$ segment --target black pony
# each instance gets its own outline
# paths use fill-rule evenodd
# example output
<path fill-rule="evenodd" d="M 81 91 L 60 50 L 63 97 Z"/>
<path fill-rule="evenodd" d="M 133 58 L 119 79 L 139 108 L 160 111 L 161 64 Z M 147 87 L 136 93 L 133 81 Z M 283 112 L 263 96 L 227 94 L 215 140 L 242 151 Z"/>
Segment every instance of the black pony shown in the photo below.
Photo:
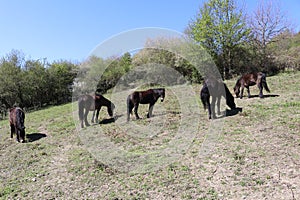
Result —
<path fill-rule="evenodd" d="M 91 122 L 94 123 L 95 111 L 97 111 L 96 114 L 96 123 L 100 122 L 98 120 L 99 112 L 102 106 L 106 106 L 107 107 L 107 111 L 110 117 L 114 116 L 113 115 L 113 111 L 115 107 L 115 106 L 111 101 L 107 99 L 103 96 L 99 94 L 98 94 L 93 96 L 89 95 L 83 95 L 79 97 L 78 101 L 79 113 L 79 117 L 81 124 L 81 128 L 85 127 L 84 126 L 83 121 L 84 121 L 86 126 L 88 126 L 90 125 L 87 120 L 87 116 L 89 112 L 89 111 L 93 111 L 92 119 Z"/>
<path fill-rule="evenodd" d="M 213 78 L 209 78 L 204 81 L 203 86 L 200 92 L 200 96 L 204 109 L 208 108 L 209 115 L 209 119 L 216 118 L 215 109 L 215 104 L 217 100 L 217 105 L 218 109 L 217 112 L 219 116 L 221 114 L 220 107 L 220 102 L 222 95 L 226 100 L 226 104 L 232 109 L 236 109 L 236 105 L 234 101 L 234 98 L 227 87 L 226 84 L 221 81 L 218 80 Z M 210 104 L 210 96 L 212 96 L 212 101 Z"/>
<path fill-rule="evenodd" d="M 161 102 L 165 101 L 164 100 L 165 96 L 165 89 L 163 88 L 158 88 L 156 89 L 151 89 L 144 91 L 136 91 L 130 94 L 127 99 L 127 121 L 131 120 L 130 119 L 130 114 L 132 113 L 132 109 L 134 108 L 134 112 L 136 117 L 136 119 L 140 119 L 139 115 L 138 114 L 138 108 L 139 104 L 149 104 L 149 110 L 147 116 L 147 118 L 150 118 L 152 115 L 152 113 L 154 105 L 160 96 Z"/>
<path fill-rule="evenodd" d="M 251 96 L 249 87 L 252 86 L 257 85 L 259 89 L 259 97 L 262 98 L 263 98 L 263 93 L 262 91 L 264 87 L 267 92 L 270 92 L 266 80 L 266 76 L 264 73 L 260 72 L 256 73 L 250 73 L 242 75 L 237 81 L 234 87 L 234 94 L 235 92 L 237 99 L 239 96 L 241 100 L 243 98 L 243 94 L 244 88 L 245 86 L 247 88 L 248 96 L 249 99 Z M 240 90 L 241 87 L 241 92 Z"/>
<path fill-rule="evenodd" d="M 10 109 L 9 119 L 11 130 L 11 138 L 13 138 L 13 134 L 16 133 L 16 141 L 19 142 L 21 141 L 23 144 L 25 141 L 25 128 L 24 124 L 25 118 L 25 114 L 23 110 L 19 107 L 15 107 Z"/>

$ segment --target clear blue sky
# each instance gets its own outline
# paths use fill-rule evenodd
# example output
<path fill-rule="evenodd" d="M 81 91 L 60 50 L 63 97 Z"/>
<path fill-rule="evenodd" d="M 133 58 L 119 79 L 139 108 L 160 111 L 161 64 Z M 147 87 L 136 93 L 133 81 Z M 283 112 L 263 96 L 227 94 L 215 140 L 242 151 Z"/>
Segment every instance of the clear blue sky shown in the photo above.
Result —
<path fill-rule="evenodd" d="M 189 22 L 197 13 L 204 0 L 187 0 L 183 1 L 165 0 L 153 0 L 149 1 L 137 0 L 75 0 L 71 1 L 63 0 L 0 0 L 0 28 L 1 32 L 0 43 L 0 57 L 4 56 L 9 53 L 12 49 L 20 50 L 29 58 L 35 59 L 46 58 L 49 62 L 62 59 L 77 62 L 83 61 L 96 46 L 108 38 L 121 32 L 137 28 L 150 27 L 157 27 L 171 29 L 176 31 L 183 32 Z M 296 26 L 296 31 L 300 30 L 300 0 L 283 0 L 281 4 L 283 10 Z M 254 10 L 259 0 L 237 0 L 238 3 L 244 2 L 246 11 L 250 12 Z"/>

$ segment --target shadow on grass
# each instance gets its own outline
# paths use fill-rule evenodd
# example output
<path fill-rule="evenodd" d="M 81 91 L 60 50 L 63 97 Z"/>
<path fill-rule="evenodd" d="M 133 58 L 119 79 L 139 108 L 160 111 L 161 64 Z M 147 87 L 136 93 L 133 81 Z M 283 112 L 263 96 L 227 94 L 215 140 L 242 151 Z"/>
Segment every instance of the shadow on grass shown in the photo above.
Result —
<path fill-rule="evenodd" d="M 278 97 L 281 95 L 273 94 L 266 94 L 268 95 L 263 95 L 263 98 Z M 259 95 L 250 95 L 249 99 L 250 98 L 259 98 Z"/>
<path fill-rule="evenodd" d="M 26 137 L 27 138 L 27 142 L 33 142 L 45 137 L 47 137 L 47 135 L 42 133 L 30 133 L 32 134 L 27 134 Z"/>
<path fill-rule="evenodd" d="M 108 119 L 104 119 L 99 122 L 99 124 L 109 124 L 114 122 L 119 118 L 123 116 L 124 115 L 115 115 L 117 116 Z"/>
<path fill-rule="evenodd" d="M 238 113 L 242 112 L 242 108 L 238 107 L 234 109 L 229 110 L 227 109 L 226 109 L 224 117 L 237 115 Z"/>

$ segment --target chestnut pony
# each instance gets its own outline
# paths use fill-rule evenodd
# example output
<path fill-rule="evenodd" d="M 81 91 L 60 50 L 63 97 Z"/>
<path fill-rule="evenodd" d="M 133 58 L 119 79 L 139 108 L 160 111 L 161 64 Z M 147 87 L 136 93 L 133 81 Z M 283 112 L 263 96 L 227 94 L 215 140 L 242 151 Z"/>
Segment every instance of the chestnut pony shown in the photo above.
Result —
<path fill-rule="evenodd" d="M 84 95 L 80 96 L 78 100 L 79 113 L 80 124 L 81 122 L 81 128 L 85 127 L 84 126 L 84 121 L 86 126 L 90 126 L 90 125 L 87 120 L 87 116 L 89 112 L 89 111 L 93 111 L 92 119 L 91 122 L 94 123 L 95 112 L 96 110 L 96 123 L 100 122 L 98 120 L 99 112 L 102 106 L 103 106 L 107 107 L 107 111 L 110 117 L 114 116 L 113 115 L 113 110 L 115 109 L 115 105 L 109 100 L 103 96 L 99 94 L 97 94 L 93 96 L 91 95 Z"/>
<path fill-rule="evenodd" d="M 130 94 L 127 99 L 127 121 L 131 120 L 130 119 L 130 115 L 132 112 L 133 107 L 134 109 L 134 113 L 136 117 L 136 119 L 140 119 L 139 115 L 138 114 L 138 108 L 139 104 L 149 104 L 149 110 L 147 115 L 147 119 L 148 118 L 152 117 L 152 113 L 154 105 L 159 98 L 161 99 L 161 102 L 163 102 L 165 97 L 165 89 L 163 88 L 159 88 L 155 89 L 151 89 L 144 91 L 136 91 Z"/>
<path fill-rule="evenodd" d="M 209 115 L 209 119 L 216 118 L 215 109 L 215 105 L 217 100 L 217 112 L 219 116 L 221 114 L 220 107 L 220 102 L 222 95 L 226 100 L 226 104 L 232 109 L 236 109 L 236 105 L 234 101 L 234 97 L 233 97 L 225 83 L 223 83 L 223 81 L 215 79 L 216 78 L 209 78 L 204 81 L 203 86 L 200 92 L 200 96 L 204 109 L 208 108 Z M 212 96 L 212 100 L 210 104 L 210 96 Z"/>
<path fill-rule="evenodd" d="M 244 88 L 245 86 L 247 88 L 248 96 L 249 99 L 251 96 L 249 87 L 252 86 L 257 85 L 257 86 L 259 89 L 259 97 L 262 98 L 263 98 L 263 88 L 268 92 L 270 92 L 266 81 L 266 77 L 265 73 L 259 72 L 257 73 L 248 73 L 241 76 L 237 81 L 234 87 L 234 94 L 235 92 L 237 99 L 239 96 L 241 100 L 243 98 L 243 94 Z M 241 87 L 241 91 L 240 89 Z"/>

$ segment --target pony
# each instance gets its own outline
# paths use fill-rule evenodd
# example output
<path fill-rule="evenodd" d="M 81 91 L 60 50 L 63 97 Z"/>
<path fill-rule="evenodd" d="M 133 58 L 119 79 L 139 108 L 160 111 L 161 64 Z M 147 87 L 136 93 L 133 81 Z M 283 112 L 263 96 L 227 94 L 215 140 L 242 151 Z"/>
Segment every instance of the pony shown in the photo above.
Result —
<path fill-rule="evenodd" d="M 11 131 L 11 138 L 13 138 L 13 135 L 15 132 L 16 136 L 16 141 L 24 143 L 25 141 L 25 128 L 24 124 L 25 118 L 25 114 L 23 110 L 19 107 L 14 107 L 9 110 L 9 119 Z"/>
<path fill-rule="evenodd" d="M 226 104 L 232 109 L 236 109 L 236 105 L 234 101 L 234 97 L 233 97 L 225 83 L 223 83 L 223 81 L 218 80 L 214 78 L 208 78 L 203 82 L 203 86 L 201 90 L 200 91 L 200 97 L 205 111 L 208 107 L 209 119 L 216 118 L 215 109 L 215 105 L 217 100 L 217 114 L 219 115 L 221 114 L 220 107 L 220 102 L 222 95 L 226 100 Z M 210 104 L 210 96 L 212 96 L 212 100 Z"/>
<path fill-rule="evenodd" d="M 81 95 L 78 100 L 78 108 L 79 108 L 78 112 L 81 125 L 81 128 L 85 127 L 84 126 L 84 121 L 86 126 L 90 126 L 90 124 L 88 122 L 87 118 L 89 111 L 93 111 L 91 122 L 94 123 L 95 113 L 96 111 L 96 123 L 99 123 L 98 116 L 99 116 L 99 112 L 102 106 L 106 106 L 107 107 L 107 111 L 110 117 L 113 117 L 113 112 L 115 108 L 115 105 L 109 100 L 103 96 L 99 94 L 94 95 L 94 96 L 86 94 L 87 95 Z"/>
<path fill-rule="evenodd" d="M 136 119 L 140 119 L 139 115 L 138 114 L 138 110 L 139 104 L 149 104 L 149 110 L 147 114 L 147 118 L 148 118 L 152 117 L 152 113 L 154 105 L 160 97 L 161 102 L 163 102 L 165 97 L 165 89 L 163 88 L 157 88 L 155 89 L 149 89 L 145 91 L 136 91 L 130 94 L 127 98 L 127 123 L 130 119 L 130 114 L 132 114 L 132 110 L 134 107 L 134 112 Z"/>
<path fill-rule="evenodd" d="M 247 88 L 248 96 L 249 99 L 251 96 L 249 87 L 252 86 L 257 85 L 259 89 L 259 97 L 262 98 L 263 98 L 263 88 L 268 92 L 270 92 L 266 81 L 266 77 L 265 73 L 259 72 L 257 73 L 248 73 L 241 76 L 237 81 L 234 87 L 234 94 L 235 92 L 237 99 L 239 96 L 241 100 L 243 98 L 243 94 L 244 88 L 245 86 Z M 240 89 L 241 87 L 241 91 Z"/>

